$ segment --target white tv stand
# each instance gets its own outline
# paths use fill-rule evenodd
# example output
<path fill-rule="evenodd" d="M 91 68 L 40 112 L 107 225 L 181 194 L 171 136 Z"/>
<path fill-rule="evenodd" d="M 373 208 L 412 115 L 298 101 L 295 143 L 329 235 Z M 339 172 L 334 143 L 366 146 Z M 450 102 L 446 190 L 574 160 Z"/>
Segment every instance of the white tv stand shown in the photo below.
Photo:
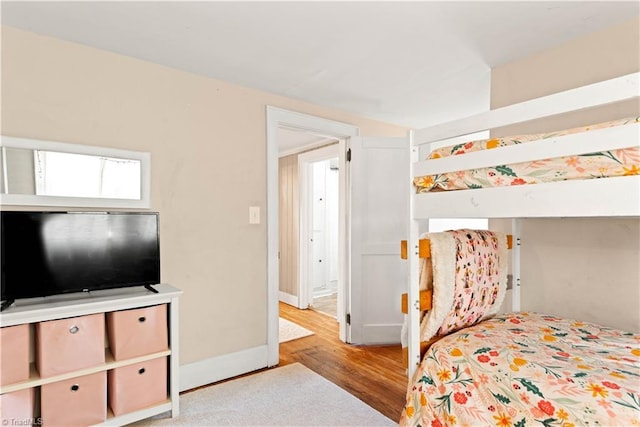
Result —
<path fill-rule="evenodd" d="M 161 284 L 153 286 L 158 292 L 154 293 L 142 287 L 113 289 L 80 294 L 59 295 L 50 297 L 16 301 L 15 304 L 0 313 L 0 327 L 12 326 L 22 324 L 33 324 L 39 322 L 78 316 L 137 308 L 167 303 L 169 350 L 131 359 L 115 361 L 109 349 L 105 349 L 107 359 L 103 365 L 45 378 L 40 378 L 34 366 L 31 367 L 31 377 L 26 381 L 0 386 L 0 394 L 31 388 L 75 377 L 104 371 L 164 356 L 168 357 L 168 377 L 169 383 L 167 400 L 159 404 L 115 417 L 109 410 L 107 419 L 102 425 L 125 425 L 155 415 L 170 411 L 173 418 L 179 415 L 179 306 L 178 301 L 182 291 L 169 285 Z"/>

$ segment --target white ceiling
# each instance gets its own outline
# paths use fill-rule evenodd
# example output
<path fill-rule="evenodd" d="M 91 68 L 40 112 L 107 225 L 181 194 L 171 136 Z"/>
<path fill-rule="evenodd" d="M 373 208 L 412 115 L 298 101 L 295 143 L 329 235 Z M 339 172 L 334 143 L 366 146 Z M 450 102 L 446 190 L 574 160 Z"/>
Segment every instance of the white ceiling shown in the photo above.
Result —
<path fill-rule="evenodd" d="M 640 14 L 639 1 L 621 2 L 566 1 L 554 2 L 459 1 L 439 2 L 309 2 L 244 2 L 185 1 L 99 2 L 76 1 L 14 2 L 2 0 L 1 19 L 3 24 L 83 44 L 250 87 L 392 123 L 420 127 L 478 112 L 488 107 L 490 69 L 584 34 L 630 19 Z"/>

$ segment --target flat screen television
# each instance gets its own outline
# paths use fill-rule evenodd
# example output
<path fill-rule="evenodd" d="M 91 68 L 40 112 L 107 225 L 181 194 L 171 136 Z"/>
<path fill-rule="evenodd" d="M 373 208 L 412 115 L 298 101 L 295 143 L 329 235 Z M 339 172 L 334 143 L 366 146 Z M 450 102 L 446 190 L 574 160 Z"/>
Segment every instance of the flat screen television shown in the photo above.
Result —
<path fill-rule="evenodd" d="M 17 299 L 49 296 L 58 294 L 137 286 L 148 286 L 160 283 L 159 213 L 139 212 L 54 212 L 2 211 L 0 224 L 1 240 L 0 254 L 1 262 L 1 298 L 7 306 Z"/>

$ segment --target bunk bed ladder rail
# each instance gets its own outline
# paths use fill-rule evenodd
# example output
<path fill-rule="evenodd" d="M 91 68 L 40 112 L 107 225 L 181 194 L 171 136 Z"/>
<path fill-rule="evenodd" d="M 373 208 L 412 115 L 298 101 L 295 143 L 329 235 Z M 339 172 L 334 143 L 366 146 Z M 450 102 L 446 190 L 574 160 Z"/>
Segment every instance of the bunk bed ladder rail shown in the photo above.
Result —
<path fill-rule="evenodd" d="M 511 246 L 512 254 L 512 260 L 511 264 L 512 272 L 512 304 L 511 311 L 516 312 L 521 311 L 520 288 L 521 283 L 520 260 L 521 237 L 520 230 L 520 219 L 512 219 L 512 242 Z"/>

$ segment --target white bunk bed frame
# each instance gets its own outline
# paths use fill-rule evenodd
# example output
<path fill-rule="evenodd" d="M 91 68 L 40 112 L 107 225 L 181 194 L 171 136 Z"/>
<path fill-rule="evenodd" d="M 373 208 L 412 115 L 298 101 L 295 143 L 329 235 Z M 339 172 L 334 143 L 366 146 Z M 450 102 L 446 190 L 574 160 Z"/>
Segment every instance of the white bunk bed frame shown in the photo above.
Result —
<path fill-rule="evenodd" d="M 516 186 L 423 193 L 416 194 L 412 181 L 410 185 L 409 210 L 410 214 L 408 247 L 415 249 L 408 251 L 409 272 L 408 305 L 408 374 L 411 379 L 421 359 L 420 348 L 419 263 L 418 247 L 420 222 L 432 218 L 512 218 L 513 249 L 512 260 L 513 285 L 512 294 L 514 311 L 520 310 L 520 294 L 519 227 L 517 218 L 540 217 L 640 217 L 640 175 L 556 182 Z M 485 150 L 437 159 L 420 161 L 421 146 L 430 152 L 431 144 L 449 139 L 531 120 L 640 97 L 640 72 L 628 75 L 493 110 L 466 118 L 410 132 L 410 174 L 412 178 L 440 173 L 601 151 L 611 150 L 640 145 L 640 124 L 620 126 L 541 140 L 490 150 Z"/>

